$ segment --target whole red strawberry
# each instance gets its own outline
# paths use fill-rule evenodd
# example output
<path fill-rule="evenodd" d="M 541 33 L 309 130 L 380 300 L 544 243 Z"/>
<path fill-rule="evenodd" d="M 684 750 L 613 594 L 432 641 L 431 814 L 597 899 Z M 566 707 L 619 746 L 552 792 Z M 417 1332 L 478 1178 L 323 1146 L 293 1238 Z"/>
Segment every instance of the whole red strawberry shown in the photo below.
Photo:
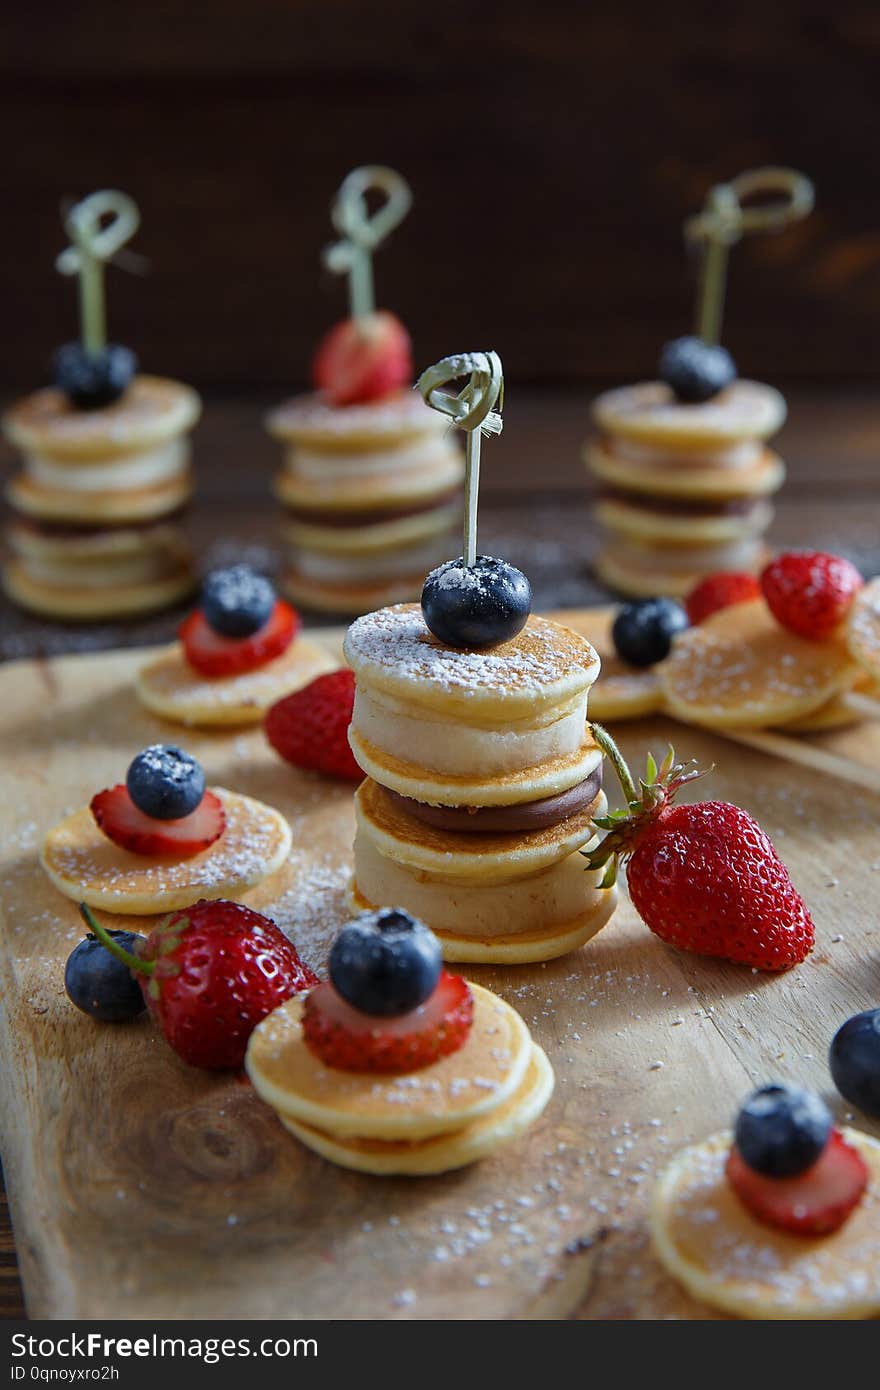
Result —
<path fill-rule="evenodd" d="M 80 909 L 91 931 L 112 954 L 126 963 L 139 980 L 148 1006 L 171 1046 L 188 1065 L 211 1069 L 241 1068 L 250 1033 L 262 1019 L 286 999 L 318 983 L 314 972 L 301 961 L 294 946 L 271 920 L 237 902 L 203 899 L 192 906 L 167 916 L 153 929 L 138 957 L 120 947 L 84 904 Z"/>
<path fill-rule="evenodd" d="M 671 751 L 659 770 L 649 756 L 648 772 L 639 794 L 616 746 L 604 730 L 593 724 L 594 738 L 612 759 L 623 783 L 628 809 L 595 822 L 609 833 L 588 859 L 591 868 L 606 866 L 605 884 L 613 881 L 616 858 L 627 860 L 627 879 L 632 903 L 648 927 L 663 940 L 677 947 L 768 971 L 784 970 L 804 960 L 814 945 L 814 927 L 808 911 L 765 832 L 747 812 L 728 803 L 715 801 L 674 806 L 676 791 L 700 773 L 675 765 Z"/>
<path fill-rule="evenodd" d="M 846 617 L 855 594 L 864 584 L 863 577 L 851 562 L 841 557 L 818 551 L 794 551 L 780 554 L 765 568 L 760 577 L 761 588 L 772 614 L 782 626 L 807 639 L 821 640 L 830 636 Z"/>
<path fill-rule="evenodd" d="M 761 590 L 757 579 L 751 573 L 735 571 L 722 571 L 706 576 L 686 597 L 685 606 L 690 624 L 696 626 L 712 614 L 732 605 L 760 597 Z"/>
<path fill-rule="evenodd" d="M 301 689 L 275 703 L 267 712 L 264 723 L 266 736 L 272 746 L 284 759 L 298 767 L 318 771 L 342 779 L 360 781 L 364 775 L 355 761 L 347 738 L 354 703 L 355 681 L 353 672 L 348 667 L 320 676 Z"/>

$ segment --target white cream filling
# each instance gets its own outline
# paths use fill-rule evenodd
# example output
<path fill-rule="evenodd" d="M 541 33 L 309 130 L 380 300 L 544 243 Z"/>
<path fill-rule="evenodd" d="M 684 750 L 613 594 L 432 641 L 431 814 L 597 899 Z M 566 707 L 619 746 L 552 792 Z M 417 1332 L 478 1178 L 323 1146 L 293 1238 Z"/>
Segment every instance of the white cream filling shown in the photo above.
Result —
<path fill-rule="evenodd" d="M 34 482 L 44 487 L 70 492 L 102 492 L 106 490 L 129 490 L 152 486 L 175 478 L 183 472 L 189 459 L 190 445 L 187 439 L 176 439 L 153 450 L 138 452 L 123 459 L 101 464 L 73 464 L 62 465 L 40 455 L 26 455 L 25 460 L 26 472 Z"/>
<path fill-rule="evenodd" d="M 379 449 L 354 452 L 324 451 L 294 446 L 285 452 L 284 461 L 287 470 L 300 479 L 321 482 L 334 479 L 369 478 L 421 469 L 425 466 L 460 458 L 459 451 L 449 438 L 442 436 L 436 437 L 428 436 Z"/>
<path fill-rule="evenodd" d="M 379 692 L 365 689 L 359 685 L 356 691 L 351 727 L 367 742 L 391 756 L 435 773 L 469 777 L 473 779 L 494 777 L 533 768 L 551 759 L 576 755 L 583 745 L 587 710 L 587 691 L 578 701 L 575 707 L 557 719 L 532 728 L 482 729 L 443 719 L 434 719 L 425 711 L 413 710 Z"/>
<path fill-rule="evenodd" d="M 585 869 L 585 860 L 580 853 L 571 854 L 537 874 L 505 882 L 457 883 L 451 878 L 433 878 L 420 871 L 414 873 L 382 855 L 359 829 L 354 841 L 354 876 L 357 889 L 371 904 L 398 904 L 427 923 L 431 928 L 468 938 L 488 938 L 541 931 L 570 924 L 597 905 L 602 894 L 597 885 L 602 874 Z"/>
<path fill-rule="evenodd" d="M 291 563 L 300 575 L 309 579 L 331 583 L 366 582 L 425 575 L 449 556 L 449 540 L 445 533 L 426 542 L 402 548 L 392 548 L 365 554 L 332 554 L 294 546 L 290 548 Z"/>
<path fill-rule="evenodd" d="M 716 467 L 742 469 L 752 466 L 760 457 L 764 446 L 760 441 L 744 440 L 728 446 L 713 445 L 704 447 L 662 448 L 615 437 L 611 442 L 611 447 L 615 455 L 633 463 L 651 466 L 674 466 L 679 469 L 691 465 L 697 467 Z"/>

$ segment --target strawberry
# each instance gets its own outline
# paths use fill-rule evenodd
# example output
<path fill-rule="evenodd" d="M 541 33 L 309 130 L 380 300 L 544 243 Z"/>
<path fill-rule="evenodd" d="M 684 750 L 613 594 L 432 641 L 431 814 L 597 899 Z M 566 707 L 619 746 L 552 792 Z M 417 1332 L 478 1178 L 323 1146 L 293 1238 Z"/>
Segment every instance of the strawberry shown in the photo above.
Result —
<path fill-rule="evenodd" d="M 589 868 L 606 867 L 603 887 L 614 882 L 617 859 L 626 859 L 629 892 L 634 907 L 650 929 L 663 940 L 678 947 L 768 971 L 781 971 L 803 961 L 814 945 L 814 929 L 810 914 L 764 831 L 750 815 L 734 805 L 716 801 L 674 806 L 678 790 L 701 773 L 675 764 L 672 749 L 659 770 L 649 754 L 647 775 L 638 792 L 618 749 L 604 729 L 593 724 L 593 736 L 614 763 L 627 799 L 627 808 L 595 822 L 608 832 L 596 850 L 587 855 Z"/>
<path fill-rule="evenodd" d="M 841 1226 L 859 1202 L 867 1187 L 869 1171 L 861 1155 L 837 1130 L 832 1130 L 827 1145 L 817 1160 L 802 1173 L 788 1177 L 765 1176 L 748 1166 L 734 1145 L 725 1164 L 727 1178 L 742 1203 L 759 1221 L 794 1234 L 813 1237 L 830 1234 Z"/>
<path fill-rule="evenodd" d="M 90 809 L 101 831 L 116 844 L 133 853 L 143 855 L 172 855 L 180 859 L 199 853 L 217 841 L 225 830 L 225 813 L 222 803 L 214 793 L 206 791 L 196 809 L 186 816 L 176 819 L 157 819 L 147 815 L 135 805 L 125 784 L 119 784 L 95 794 L 90 804 Z"/>
<path fill-rule="evenodd" d="M 817 551 L 792 551 L 777 556 L 763 571 L 760 577 L 761 588 L 772 614 L 783 627 L 807 639 L 820 640 L 829 637 L 846 617 L 854 597 L 864 583 L 863 577 L 851 562 L 841 557 Z"/>
<path fill-rule="evenodd" d="M 266 623 L 250 636 L 243 638 L 224 637 L 210 627 L 201 610 L 196 610 L 181 625 L 179 635 L 187 662 L 201 674 L 210 677 L 219 677 L 237 674 L 261 667 L 283 653 L 290 645 L 300 627 L 299 614 L 283 600 L 276 600 L 272 613 Z"/>
<path fill-rule="evenodd" d="M 324 393 L 332 404 L 340 406 L 368 403 L 380 399 L 412 381 L 413 371 L 410 337 L 402 323 L 389 311 L 377 311 L 359 318 L 349 318 L 335 325 L 320 342 L 313 362 L 312 375 L 315 387 Z"/>
<path fill-rule="evenodd" d="M 347 737 L 354 703 L 355 681 L 353 672 L 346 667 L 318 677 L 302 688 L 276 702 L 266 713 L 264 728 L 268 741 L 284 759 L 298 767 L 314 770 L 339 778 L 356 781 L 362 780 L 363 774 L 354 759 Z"/>
<path fill-rule="evenodd" d="M 708 576 L 693 588 L 684 601 L 690 625 L 697 625 L 714 613 L 731 605 L 761 597 L 761 590 L 756 578 L 751 573 L 734 571 L 721 571 Z"/>
<path fill-rule="evenodd" d="M 355 1072 L 404 1073 L 422 1068 L 460 1048 L 468 1036 L 473 1018 L 473 999 L 466 981 L 443 970 L 435 990 L 424 1003 L 406 1013 L 393 1017 L 380 1017 L 364 1013 L 348 1004 L 327 981 L 311 991 L 305 1002 L 302 1022 L 304 1039 L 311 1050 L 329 1067 Z"/>
<path fill-rule="evenodd" d="M 203 899 L 192 906 L 163 918 L 154 928 L 138 955 L 125 951 L 83 903 L 79 908 L 90 929 L 111 954 L 126 963 L 139 980 L 148 1006 L 171 1047 L 189 1065 L 210 1069 L 241 1068 L 248 1040 L 255 1026 L 281 1003 L 318 982 L 314 972 L 301 961 L 294 946 L 271 920 L 237 902 Z"/>

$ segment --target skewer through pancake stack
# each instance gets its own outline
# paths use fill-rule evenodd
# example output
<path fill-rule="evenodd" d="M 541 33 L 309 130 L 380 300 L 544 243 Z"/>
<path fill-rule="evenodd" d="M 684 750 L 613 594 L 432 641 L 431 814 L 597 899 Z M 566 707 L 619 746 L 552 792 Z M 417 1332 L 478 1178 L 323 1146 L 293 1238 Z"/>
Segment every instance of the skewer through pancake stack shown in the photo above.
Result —
<path fill-rule="evenodd" d="M 432 635 L 416 605 L 398 605 L 361 617 L 349 629 L 344 650 L 357 679 L 350 739 L 356 759 L 368 776 L 356 795 L 355 869 L 352 893 L 358 911 L 397 902 L 427 922 L 440 938 L 446 960 L 514 963 L 550 959 L 582 945 L 606 923 L 615 906 L 613 890 L 600 890 L 578 851 L 592 840 L 592 820 L 605 806 L 601 782 L 602 757 L 586 725 L 588 693 L 600 666 L 590 642 L 558 624 L 533 616 L 514 638 L 480 650 L 449 647 Z"/>

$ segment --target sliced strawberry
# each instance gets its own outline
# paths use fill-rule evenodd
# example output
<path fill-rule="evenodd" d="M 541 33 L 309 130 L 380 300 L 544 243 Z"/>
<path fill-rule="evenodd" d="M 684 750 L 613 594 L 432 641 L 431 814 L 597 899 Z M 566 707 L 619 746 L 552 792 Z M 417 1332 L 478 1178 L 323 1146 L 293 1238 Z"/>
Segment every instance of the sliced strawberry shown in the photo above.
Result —
<path fill-rule="evenodd" d="M 726 1174 L 739 1199 L 758 1220 L 791 1233 L 808 1236 L 826 1235 L 838 1229 L 858 1204 L 867 1186 L 869 1175 L 868 1168 L 858 1151 L 845 1140 L 838 1130 L 833 1130 L 826 1146 L 818 1159 L 804 1172 L 793 1177 L 770 1177 L 757 1172 L 747 1165 L 736 1148 L 732 1148 L 726 1164 Z"/>
<path fill-rule="evenodd" d="M 320 342 L 313 363 L 312 374 L 314 384 L 334 405 L 360 404 L 378 400 L 412 381 L 413 367 L 410 337 L 403 324 L 389 311 L 378 311 L 358 319 L 350 318 L 336 324 Z"/>
<path fill-rule="evenodd" d="M 197 610 L 186 619 L 178 631 L 187 662 L 202 675 L 216 677 L 238 674 L 259 668 L 280 655 L 289 647 L 300 627 L 299 614 L 283 600 L 276 600 L 272 614 L 263 626 L 247 638 L 229 638 L 216 633 L 208 624 L 201 610 Z"/>
<path fill-rule="evenodd" d="M 326 1066 L 354 1072 L 403 1073 L 420 1069 L 458 1050 L 467 1038 L 473 1018 L 473 999 L 466 980 L 443 971 L 432 995 L 419 1007 L 397 1018 L 377 1018 L 355 1009 L 340 996 L 329 982 L 324 982 L 311 991 L 306 1000 L 303 1015 L 303 1033 L 307 1044 Z"/>
<path fill-rule="evenodd" d="M 222 803 L 214 793 L 206 791 L 197 809 L 181 819 L 161 820 L 147 816 L 135 806 L 124 783 L 95 794 L 89 806 L 99 827 L 108 838 L 125 849 L 140 855 L 172 855 L 178 858 L 188 857 L 206 849 L 218 840 L 225 828 L 225 814 Z"/>
<path fill-rule="evenodd" d="M 346 780 L 361 781 L 364 775 L 355 760 L 348 741 L 348 729 L 351 722 L 355 691 L 354 672 L 347 667 L 318 677 L 303 688 L 277 701 L 267 712 L 264 725 L 268 741 L 283 758 L 294 765 Z"/>

